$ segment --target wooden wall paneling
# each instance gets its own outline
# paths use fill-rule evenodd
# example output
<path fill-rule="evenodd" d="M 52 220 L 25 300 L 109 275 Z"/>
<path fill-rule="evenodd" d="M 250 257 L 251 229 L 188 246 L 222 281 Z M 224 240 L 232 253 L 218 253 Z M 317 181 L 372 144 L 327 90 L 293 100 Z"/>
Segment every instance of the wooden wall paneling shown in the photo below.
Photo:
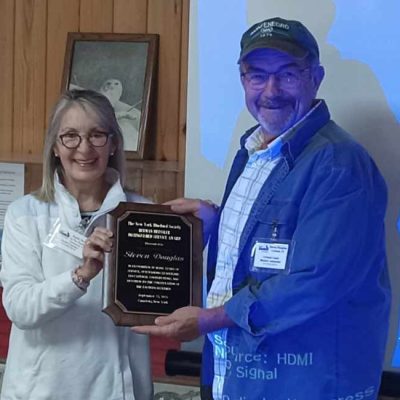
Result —
<path fill-rule="evenodd" d="M 45 123 L 45 92 L 46 60 L 46 22 L 47 0 L 16 0 L 15 36 L 14 77 L 13 149 L 14 152 L 29 154 L 41 153 L 42 148 L 43 134 Z"/>
<path fill-rule="evenodd" d="M 176 186 L 176 175 L 180 173 L 179 167 L 177 161 L 168 161 L 164 162 L 160 161 L 142 160 L 129 160 L 127 163 L 127 181 L 126 188 L 137 192 L 147 197 L 157 203 L 166 201 L 177 197 Z"/>
<path fill-rule="evenodd" d="M 189 0 L 182 0 L 182 14 L 181 37 L 180 71 L 179 115 L 178 148 L 178 158 L 180 171 L 177 175 L 177 196 L 181 198 L 184 194 L 184 170 L 185 162 L 186 142 L 187 100 L 188 60 L 189 34 Z"/>
<path fill-rule="evenodd" d="M 159 189 L 160 193 L 158 197 L 159 204 L 160 203 L 174 199 L 178 198 L 177 191 L 177 172 L 176 171 L 172 172 L 165 172 L 161 173 L 159 178 L 160 182 Z"/>
<path fill-rule="evenodd" d="M 184 197 L 185 192 L 184 188 L 184 184 L 185 176 L 183 168 L 181 171 L 177 172 L 176 177 L 176 183 L 175 181 L 176 189 L 176 198 Z"/>
<path fill-rule="evenodd" d="M 109 33 L 113 31 L 113 0 L 80 0 L 80 32 L 98 32 Z"/>
<path fill-rule="evenodd" d="M 130 191 L 132 191 L 143 195 L 143 189 L 142 185 L 143 181 L 143 173 L 142 168 L 139 168 L 137 163 L 133 161 L 127 161 L 127 167 L 126 165 L 127 172 L 125 188 Z"/>
<path fill-rule="evenodd" d="M 40 188 L 42 181 L 42 164 L 40 163 L 29 163 L 25 164 L 25 178 L 24 187 L 25 193 L 30 193 Z"/>
<path fill-rule="evenodd" d="M 147 0 L 114 0 L 114 20 L 113 24 L 115 33 L 147 33 L 147 10 L 148 4 Z M 143 176 L 142 169 L 138 167 L 137 163 L 128 161 L 127 164 L 127 176 L 126 187 L 127 189 L 138 193 L 143 194 L 142 179 Z"/>
<path fill-rule="evenodd" d="M 115 33 L 147 33 L 147 14 L 148 0 L 114 0 L 114 22 L 113 24 Z"/>
<path fill-rule="evenodd" d="M 14 46 L 14 29 L 15 13 L 14 0 L 0 0 L 0 48 L 2 52 L 0 59 L 0 80 L 2 83 L 2 88 L 0 98 L 0 146 L 3 152 L 12 152 L 13 111 L 13 82 L 14 76 L 13 72 Z"/>
<path fill-rule="evenodd" d="M 176 198 L 176 171 L 168 171 L 164 172 L 160 171 L 144 170 L 143 173 L 143 195 L 148 198 L 153 200 L 156 203 L 162 203 L 169 200 Z"/>
<path fill-rule="evenodd" d="M 79 14 L 80 0 L 52 0 L 48 2 L 47 18 L 48 22 L 47 39 L 47 58 L 46 77 L 47 81 L 46 88 L 46 120 L 47 122 L 52 109 L 61 92 L 61 84 L 67 36 L 67 32 L 75 32 L 79 31 Z"/>
<path fill-rule="evenodd" d="M 179 97 L 180 101 L 179 114 L 179 133 L 178 160 L 183 164 L 185 160 L 186 130 L 187 106 L 187 91 L 188 69 L 189 24 L 189 0 L 182 0 L 182 13 L 181 36 L 180 66 L 180 90 Z"/>
<path fill-rule="evenodd" d="M 156 134 L 157 138 L 156 159 L 161 160 L 177 160 L 178 156 L 179 107 L 179 97 L 181 34 L 182 10 L 181 0 L 149 0 L 148 15 L 148 33 L 160 33 L 158 84 L 157 115 L 157 125 Z"/>

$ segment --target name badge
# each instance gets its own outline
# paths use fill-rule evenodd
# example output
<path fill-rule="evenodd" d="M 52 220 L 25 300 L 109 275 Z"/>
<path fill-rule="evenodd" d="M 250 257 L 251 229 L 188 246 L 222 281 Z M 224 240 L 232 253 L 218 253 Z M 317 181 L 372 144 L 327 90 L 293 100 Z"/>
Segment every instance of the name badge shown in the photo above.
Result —
<path fill-rule="evenodd" d="M 58 248 L 76 257 L 81 259 L 83 254 L 83 247 L 87 237 L 73 230 L 63 226 L 57 221 L 47 239 L 45 245 L 50 248 Z"/>
<path fill-rule="evenodd" d="M 284 272 L 288 273 L 290 268 L 290 257 L 293 246 L 293 242 L 289 240 L 260 239 L 256 239 L 253 246 L 251 254 L 251 268 L 253 271 L 260 272 L 280 273 Z"/>

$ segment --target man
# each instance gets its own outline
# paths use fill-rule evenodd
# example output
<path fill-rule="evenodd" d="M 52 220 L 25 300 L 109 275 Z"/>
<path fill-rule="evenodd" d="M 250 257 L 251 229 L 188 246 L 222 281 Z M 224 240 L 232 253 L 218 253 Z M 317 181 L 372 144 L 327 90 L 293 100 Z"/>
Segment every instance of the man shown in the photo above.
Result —
<path fill-rule="evenodd" d="M 350 400 L 377 399 L 388 326 L 390 291 L 386 266 L 383 223 L 386 206 L 386 187 L 381 175 L 365 150 L 331 120 L 325 101 L 315 99 L 325 72 L 319 62 L 319 49 L 314 37 L 300 22 L 273 18 L 254 25 L 242 36 L 239 63 L 247 108 L 259 123 L 244 134 L 229 176 L 224 197 L 215 222 L 209 245 L 207 308 L 185 307 L 156 320 L 156 326 L 132 328 L 136 331 L 167 336 L 182 340 L 190 340 L 201 334 L 207 334 L 203 357 L 202 390 L 204 399 L 227 400 Z M 211 228 L 212 206 L 198 200 L 179 199 L 170 203 L 176 212 L 194 212 L 204 220 L 206 229 Z"/>

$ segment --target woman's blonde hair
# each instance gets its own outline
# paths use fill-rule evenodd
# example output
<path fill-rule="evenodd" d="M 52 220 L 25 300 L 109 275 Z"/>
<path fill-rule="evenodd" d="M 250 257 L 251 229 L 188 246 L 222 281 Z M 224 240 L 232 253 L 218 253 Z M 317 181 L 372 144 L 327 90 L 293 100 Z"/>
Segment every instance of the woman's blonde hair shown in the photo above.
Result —
<path fill-rule="evenodd" d="M 55 105 L 52 112 L 46 134 L 43 153 L 43 171 L 42 186 L 35 194 L 39 199 L 46 202 L 50 202 L 54 201 L 54 174 L 56 170 L 62 176 L 63 170 L 60 159 L 54 155 L 54 147 L 58 137 L 61 121 L 66 112 L 73 106 L 77 105 L 86 110 L 89 109 L 94 111 L 98 118 L 102 128 L 106 130 L 111 135 L 111 139 L 115 147 L 115 151 L 109 158 L 108 166 L 117 170 L 120 176 L 121 184 L 124 185 L 125 181 L 125 158 L 123 141 L 123 137 L 120 128 L 116 119 L 114 110 L 111 104 L 107 98 L 98 92 L 91 90 L 80 90 L 74 89 L 63 93 Z"/>

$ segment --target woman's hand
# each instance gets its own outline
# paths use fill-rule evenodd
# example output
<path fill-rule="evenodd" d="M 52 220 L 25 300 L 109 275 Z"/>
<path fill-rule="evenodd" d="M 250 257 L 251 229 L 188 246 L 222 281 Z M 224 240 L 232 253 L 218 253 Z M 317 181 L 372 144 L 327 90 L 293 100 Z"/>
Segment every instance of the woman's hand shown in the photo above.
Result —
<path fill-rule="evenodd" d="M 100 227 L 96 227 L 90 236 L 86 240 L 83 249 L 83 262 L 79 274 L 84 280 L 88 282 L 98 274 L 103 267 L 104 261 L 104 252 L 111 252 L 113 245 L 113 233 L 108 229 Z"/>

